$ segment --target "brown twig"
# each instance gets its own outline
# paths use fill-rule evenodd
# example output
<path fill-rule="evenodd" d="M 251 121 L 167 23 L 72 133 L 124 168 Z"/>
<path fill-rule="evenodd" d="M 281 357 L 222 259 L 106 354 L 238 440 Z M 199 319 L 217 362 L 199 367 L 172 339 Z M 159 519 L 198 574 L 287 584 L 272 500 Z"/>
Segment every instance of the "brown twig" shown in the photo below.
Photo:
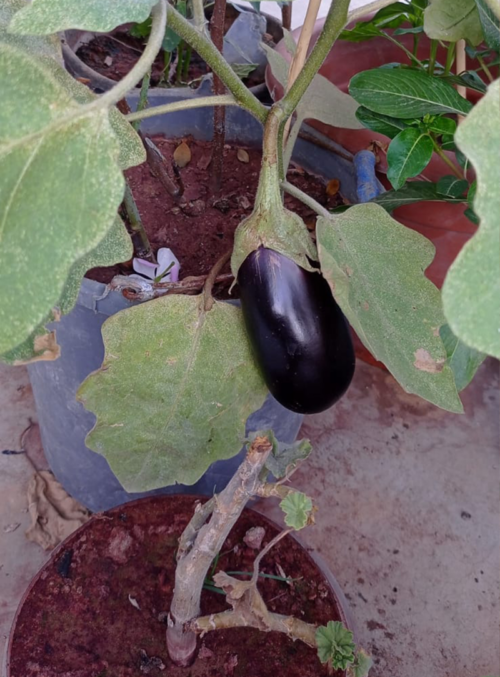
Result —
<path fill-rule="evenodd" d="M 214 127 L 213 144 L 211 166 L 211 189 L 217 195 L 220 191 L 222 182 L 223 164 L 223 154 L 225 139 L 225 106 L 216 106 L 214 109 Z M 210 24 L 210 30 L 212 41 L 215 47 L 222 53 L 223 49 L 224 25 L 226 9 L 226 0 L 215 0 L 213 12 Z M 214 95 L 220 95 L 226 93 L 225 85 L 217 75 L 213 72 L 213 87 Z"/>
<path fill-rule="evenodd" d="M 220 272 L 226 263 L 230 260 L 231 256 L 232 250 L 229 250 L 216 262 L 206 279 L 203 292 L 205 300 L 204 305 L 205 311 L 210 311 L 213 306 L 214 302 L 212 294 L 212 289 L 217 276 Z"/>
<path fill-rule="evenodd" d="M 144 279 L 144 281 L 128 277 L 130 276 L 116 275 L 108 285 L 108 290 L 121 292 L 123 296 L 129 300 L 144 301 L 171 294 L 178 294 L 193 295 L 199 293 L 202 289 L 209 275 L 193 276 L 187 277 L 177 282 L 160 282 L 154 283 Z M 215 277 L 214 284 L 222 284 L 227 285 L 234 279 L 232 274 L 222 274 Z"/>
<path fill-rule="evenodd" d="M 291 2 L 282 5 L 281 9 L 282 19 L 282 25 L 284 29 L 289 31 L 291 30 L 292 10 L 292 6 Z"/>

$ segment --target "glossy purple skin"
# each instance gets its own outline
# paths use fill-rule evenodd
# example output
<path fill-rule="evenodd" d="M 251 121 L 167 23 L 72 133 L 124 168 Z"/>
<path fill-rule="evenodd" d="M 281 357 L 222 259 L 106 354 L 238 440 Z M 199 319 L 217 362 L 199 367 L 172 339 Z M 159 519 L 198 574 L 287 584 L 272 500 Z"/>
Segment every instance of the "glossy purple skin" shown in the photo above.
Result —
<path fill-rule="evenodd" d="M 355 356 L 349 327 L 342 312 L 333 297 L 326 281 L 319 273 L 306 271 L 290 259 L 272 250 L 261 247 L 246 258 L 238 273 L 242 309 L 248 334 L 267 386 L 279 403 L 293 411 L 306 414 L 318 413 L 331 407 L 346 391 L 354 374 Z"/>

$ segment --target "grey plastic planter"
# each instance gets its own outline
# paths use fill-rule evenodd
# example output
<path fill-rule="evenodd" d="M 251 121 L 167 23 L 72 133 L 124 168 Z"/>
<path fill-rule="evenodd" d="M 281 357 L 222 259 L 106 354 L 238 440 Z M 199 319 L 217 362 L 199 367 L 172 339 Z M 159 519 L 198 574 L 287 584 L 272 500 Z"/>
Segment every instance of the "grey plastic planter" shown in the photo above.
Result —
<path fill-rule="evenodd" d="M 68 492 L 93 511 L 101 511 L 145 495 L 180 492 L 211 494 L 225 486 L 240 462 L 242 453 L 232 459 L 215 462 L 199 482 L 189 487 L 178 485 L 146 493 L 132 494 L 126 492 L 115 477 L 104 458 L 88 449 L 85 444 L 85 437 L 94 425 L 96 417 L 75 400 L 77 388 L 89 374 L 100 367 L 105 352 L 100 332 L 103 322 L 111 315 L 131 305 L 119 292 L 112 292 L 99 301 L 105 290 L 105 285 L 84 279 L 76 307 L 58 323 L 53 325 L 57 332 L 57 340 L 61 347 L 61 357 L 53 362 L 37 362 L 28 367 L 34 394 L 43 444 L 50 467 Z M 294 159 L 306 169 L 330 178 L 340 178 L 343 194 L 353 202 L 356 198 L 356 181 L 353 163 L 347 159 L 349 154 L 318 133 L 310 131 L 321 145 L 298 139 Z M 143 131 L 150 134 L 165 133 L 172 137 L 193 136 L 200 139 L 211 139 L 213 110 L 205 108 L 174 113 L 145 120 L 142 126 Z M 251 415 L 247 422 L 247 432 L 272 428 L 280 441 L 291 442 L 295 440 L 303 417 L 285 409 L 269 396 L 261 410 Z M 260 146 L 262 139 L 262 129 L 259 123 L 246 112 L 230 106 L 227 111 L 227 139 L 248 146 Z M 179 99 L 178 93 L 167 90 L 155 90 L 149 98 L 152 106 Z M 129 99 L 130 109 L 135 110 L 138 96 L 132 95 Z M 190 96 L 200 96 L 199 91 Z"/>

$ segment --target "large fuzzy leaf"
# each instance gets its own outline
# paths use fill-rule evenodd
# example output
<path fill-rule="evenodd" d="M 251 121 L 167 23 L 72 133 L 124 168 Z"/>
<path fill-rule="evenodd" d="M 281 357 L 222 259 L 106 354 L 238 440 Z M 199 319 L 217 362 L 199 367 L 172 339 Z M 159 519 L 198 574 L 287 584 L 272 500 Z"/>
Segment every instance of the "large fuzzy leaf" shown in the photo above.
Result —
<path fill-rule="evenodd" d="M 477 6 L 482 27 L 485 38 L 485 40 L 490 48 L 500 52 L 500 21 L 488 4 L 485 0 L 475 0 Z"/>
<path fill-rule="evenodd" d="M 421 235 L 397 222 L 379 205 L 366 203 L 352 207 L 342 215 L 317 220 L 317 241 L 322 273 L 329 283 L 335 298 L 364 344 L 378 360 L 382 361 L 406 391 L 415 394 L 447 410 L 461 413 L 462 409 L 451 368 L 446 363 L 447 355 L 438 331 L 445 322 L 442 310 L 440 292 L 423 274 L 434 257 L 434 246 Z"/>
<path fill-rule="evenodd" d="M 349 91 L 356 101 L 375 113 L 404 119 L 419 118 L 427 114 L 440 114 L 453 113 L 466 114 L 472 109 L 472 104 L 458 94 L 454 88 L 448 82 L 420 71 L 405 69 L 399 69 L 378 68 L 359 73 L 350 80 Z"/>
<path fill-rule="evenodd" d="M 466 39 L 473 45 L 477 45 L 483 41 L 483 33 L 479 15 L 475 0 L 432 0 L 424 13 L 424 30 L 431 39 L 443 40 L 449 42 L 455 42 L 461 39 Z"/>
<path fill-rule="evenodd" d="M 38 36 L 33 36 L 15 35 L 7 32 L 7 27 L 15 13 L 29 4 L 24 0 L 3 0 L 0 4 L 0 42 L 9 45 L 20 48 L 33 55 L 39 57 L 47 57 L 55 59 L 62 59 L 61 44 L 57 35 Z"/>
<path fill-rule="evenodd" d="M 262 378 L 254 363 L 244 328 L 240 309 L 225 303 L 216 303 L 209 312 L 203 311 L 203 298 L 176 295 L 157 299 L 113 315 L 103 326 L 105 356 L 102 368 L 87 378 L 80 388 L 79 396 L 84 405 L 98 417 L 96 425 L 87 438 L 87 446 L 105 456 L 115 474 L 128 491 L 143 491 L 180 482 L 191 484 L 197 481 L 213 461 L 231 457 L 239 451 L 244 436 L 246 417 L 262 405 L 267 393 Z"/>
<path fill-rule="evenodd" d="M 55 309 L 40 324 L 25 341 L 15 348 L 0 356 L 1 361 L 16 365 L 24 364 L 36 361 L 56 359 L 59 355 L 59 347 L 57 343 L 57 329 L 49 330 L 45 328 L 48 323 L 59 319 L 61 315 L 68 314 L 75 306 L 83 277 L 89 269 L 100 266 L 110 266 L 128 260 L 133 255 L 133 249 L 130 237 L 121 219 L 117 216 L 112 227 L 94 250 L 73 265 L 61 297 Z"/>
<path fill-rule="evenodd" d="M 120 147 L 109 121 L 109 111 L 97 109 L 82 116 L 77 102 L 42 63 L 10 46 L 0 44 L 0 89 L 2 93 L 0 116 L 0 283 L 9 292 L 0 298 L 0 352 L 6 352 L 23 342 L 58 302 L 73 264 L 97 246 L 111 227 L 123 195 L 124 181 L 118 164 Z"/>
<path fill-rule="evenodd" d="M 10 30 L 14 33 L 22 34 L 41 35 L 54 33 L 72 28 L 92 31 L 107 32 L 119 25 L 130 22 L 140 23 L 146 20 L 157 0 L 116 0 L 112 2 L 108 0 L 34 0 L 17 13 L 10 24 Z"/>
<path fill-rule="evenodd" d="M 474 209 L 480 220 L 479 229 L 472 239 L 465 245 L 450 268 L 443 287 L 443 298 L 445 314 L 452 330 L 465 344 L 483 352 L 500 358 L 500 193 L 498 178 L 500 151 L 500 130 L 499 121 L 500 79 L 490 86 L 486 95 L 476 106 L 471 114 L 459 127 L 456 133 L 456 143 L 473 164 L 477 177 L 477 187 L 473 201 Z"/>
<path fill-rule="evenodd" d="M 444 325 L 440 330 L 440 334 L 446 349 L 448 359 L 448 363 L 453 371 L 456 384 L 459 392 L 465 388 L 470 383 L 478 369 L 486 357 L 485 354 L 467 346 L 455 336 L 448 325 Z"/>

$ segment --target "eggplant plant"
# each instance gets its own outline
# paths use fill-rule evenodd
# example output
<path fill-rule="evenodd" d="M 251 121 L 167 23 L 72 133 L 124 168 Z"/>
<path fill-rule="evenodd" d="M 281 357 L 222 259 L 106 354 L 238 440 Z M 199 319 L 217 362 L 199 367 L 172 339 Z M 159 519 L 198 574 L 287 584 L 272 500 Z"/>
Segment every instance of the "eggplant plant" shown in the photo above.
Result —
<path fill-rule="evenodd" d="M 493 81 L 475 108 L 454 88 L 479 80 L 473 73 L 450 75 L 457 37 L 466 37 L 483 61 L 483 72 L 492 75 L 483 52 L 499 47 L 499 29 L 495 8 L 477 0 L 461 33 L 453 34 L 446 65 L 436 63 L 433 46 L 428 62 L 361 73 L 353 79 L 348 96 L 316 73 L 338 36 L 354 40 L 385 33 L 386 25 L 418 37 L 424 31 L 441 41 L 449 0 L 415 0 L 407 6 L 382 0 L 349 12 L 349 0 L 333 0 L 317 43 L 305 58 L 317 9 L 311 2 L 298 46 L 287 32 L 285 40 L 292 57 L 290 67 L 267 49 L 271 67 L 284 86 L 284 96 L 268 109 L 244 85 L 209 37 L 201 0 L 192 0 L 187 17 L 167 0 L 145 0 L 116 3 L 100 0 L 84 6 L 76 0 L 2 0 L 0 46 L 2 98 L 2 156 L 0 270 L 9 293 L 0 298 L 0 356 L 11 364 L 58 357 L 57 333 L 45 326 L 73 309 L 82 277 L 91 268 L 129 260 L 133 253 L 129 235 L 117 211 L 127 192 L 122 171 L 145 161 L 145 147 L 135 129 L 144 118 L 190 108 L 241 106 L 264 126 L 262 165 L 253 213 L 238 226 L 231 256 L 231 271 L 241 290 L 242 309 L 213 300 L 211 288 L 224 260 L 215 267 L 198 297 L 165 293 L 182 291 L 182 282 L 162 273 L 150 279 L 115 280 L 108 288 L 140 287 L 147 302 L 116 314 L 103 325 L 105 355 L 102 367 L 82 384 L 78 397 L 98 418 L 86 441 L 89 447 L 103 455 L 128 491 L 144 491 L 178 482 L 194 484 L 214 461 L 232 456 L 244 434 L 245 419 L 262 405 L 268 388 L 285 406 L 299 412 L 316 412 L 329 407 L 347 388 L 353 373 L 353 352 L 347 322 L 377 359 L 383 362 L 404 389 L 454 413 L 463 411 L 459 393 L 469 382 L 486 354 L 500 356 L 496 302 L 499 286 L 497 206 L 499 193 L 493 179 L 499 129 L 494 111 L 499 82 Z M 333 214 L 287 181 L 287 169 L 302 121 L 311 117 L 346 128 L 398 129 L 389 149 L 397 191 Z M 453 264 L 441 293 L 424 275 L 435 254 L 431 242 L 399 223 L 387 211 L 388 203 L 398 199 L 399 185 L 413 175 L 429 146 L 443 155 L 447 146 L 474 169 L 477 177 L 466 194 L 481 225 Z M 152 22 L 143 54 L 129 75 L 98 97 L 62 69 L 59 31 L 74 28 L 106 32 L 125 22 Z M 129 113 L 122 103 L 128 92 L 144 79 L 164 41 L 166 27 L 204 59 L 226 92 L 149 108 L 143 95 L 137 110 Z M 284 191 L 296 196 L 318 214 L 315 243 L 300 216 L 283 208 Z M 465 196 L 465 184 L 456 177 L 446 185 L 450 200 L 460 189 Z M 403 190 L 416 191 L 420 182 L 405 183 Z M 134 266 L 153 271 L 155 261 Z M 374 18 L 360 25 L 359 18 L 375 12 Z"/>
<path fill-rule="evenodd" d="M 366 677 L 373 662 L 363 649 L 357 649 L 353 640 L 353 633 L 339 621 L 329 621 L 325 626 L 318 626 L 293 617 L 271 612 L 258 590 L 259 568 L 262 560 L 278 542 L 288 535 L 314 523 L 315 508 L 311 499 L 303 493 L 285 484 L 311 451 L 309 440 L 302 440 L 290 446 L 279 444 L 271 431 L 259 431 L 248 440 L 246 457 L 225 489 L 202 504 L 198 504 L 192 518 L 179 539 L 174 593 L 170 609 L 166 639 L 170 657 L 179 665 L 189 667 L 196 653 L 196 637 L 216 630 L 240 627 L 253 627 L 265 632 L 283 632 L 294 641 L 299 640 L 317 650 L 319 659 L 330 670 L 342 670 L 350 677 Z M 251 580 L 242 580 L 221 570 L 213 576 L 213 582 L 225 594 L 229 610 L 204 616 L 200 615 L 200 598 L 209 570 L 213 566 L 230 531 L 239 518 L 247 502 L 254 497 L 279 498 L 286 527 L 267 543 L 255 558 Z M 266 481 L 270 472 L 277 479 L 276 483 Z"/>

